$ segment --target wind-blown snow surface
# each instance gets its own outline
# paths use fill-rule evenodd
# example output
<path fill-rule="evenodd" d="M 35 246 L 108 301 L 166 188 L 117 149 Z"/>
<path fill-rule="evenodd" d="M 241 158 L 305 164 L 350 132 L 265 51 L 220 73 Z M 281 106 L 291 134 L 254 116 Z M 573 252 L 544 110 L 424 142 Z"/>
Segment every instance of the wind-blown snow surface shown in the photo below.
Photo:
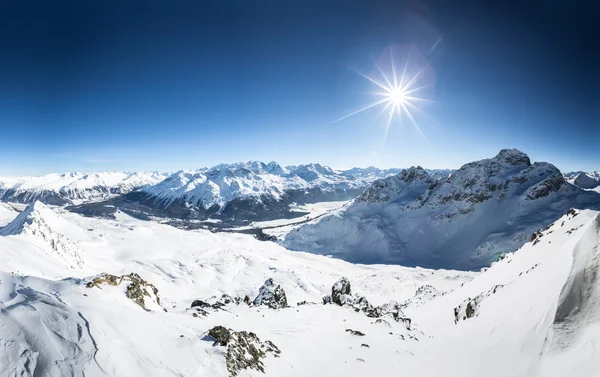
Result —
<path fill-rule="evenodd" d="M 482 273 L 419 269 L 396 266 L 357 265 L 316 255 L 288 251 L 275 244 L 259 242 L 246 235 L 204 232 L 187 232 L 164 225 L 136 220 L 121 214 L 117 221 L 93 219 L 44 207 L 28 210 L 33 223 L 62 223 L 55 226 L 80 247 L 83 264 L 76 270 L 56 255 L 46 254 L 36 245 L 39 234 L 12 232 L 0 237 L 0 301 L 0 376 L 228 376 L 224 348 L 205 337 L 209 329 L 217 325 L 255 333 L 262 340 L 271 340 L 281 351 L 280 357 L 264 359 L 265 376 L 396 376 L 399 370 L 410 376 L 434 376 L 593 377 L 600 368 L 600 334 L 598 292 L 600 221 L 598 212 L 584 211 L 563 217 L 529 243 Z M 344 275 L 352 284 L 352 290 L 378 305 L 395 299 L 412 325 L 391 320 L 377 321 L 349 308 L 320 304 L 321 297 L 331 293 L 331 285 Z M 290 308 L 276 309 L 233 304 L 204 316 L 193 317 L 189 308 L 192 301 L 222 294 L 257 297 L 261 285 L 270 277 L 284 288 Z M 85 283 L 102 271 L 119 275 L 135 272 L 158 288 L 162 306 L 168 310 L 145 310 L 126 297 L 121 286 L 86 287 Z M 478 296 L 468 318 L 455 318 L 455 310 Z M 239 376 L 264 375 L 259 372 L 242 370 Z M 359 331 L 365 336 L 352 335 L 347 329 Z M 15 224 L 24 223 L 20 215 Z M 310 302 L 297 307 L 299 301 Z"/>
<path fill-rule="evenodd" d="M 53 204 L 64 204 L 78 200 L 92 200 L 106 197 L 111 194 L 123 194 L 142 187 L 155 184 L 163 180 L 165 176 L 159 173 L 151 172 L 122 173 L 118 172 L 105 172 L 103 173 L 83 173 L 51 174 L 35 177 L 0 177 L 0 200 L 7 201 L 32 202 L 36 200 L 41 200 Z"/>
<path fill-rule="evenodd" d="M 264 358 L 265 376 L 396 376 L 401 371 L 409 376 L 586 377 L 596 376 L 600 366 L 600 335 L 598 289 L 600 230 L 599 213 L 590 210 L 563 216 L 524 247 L 481 273 L 374 265 L 357 265 L 317 255 L 288 251 L 275 244 L 258 241 L 247 235 L 203 231 L 189 232 L 159 224 L 136 220 L 120 213 L 117 220 L 93 219 L 35 204 L 3 229 L 0 239 L 0 335 L 0 376 L 227 376 L 225 349 L 206 337 L 207 331 L 218 324 L 238 331 L 253 331 L 262 341 L 271 340 L 281 351 L 280 357 Z M 412 324 L 391 320 L 377 321 L 349 308 L 320 304 L 321 297 L 331 293 L 331 286 L 344 275 L 352 283 L 352 291 L 368 298 L 376 306 L 395 299 Z M 203 316 L 192 316 L 191 301 L 226 294 L 254 299 L 268 277 L 284 288 L 290 307 L 281 309 L 232 304 Z M 104 271 L 118 276 L 134 272 L 157 287 L 162 307 L 145 310 L 127 297 L 122 286 L 85 287 L 87 282 Z M 47 224 L 52 232 L 59 232 L 79 246 L 82 264 L 74 270 L 69 262 L 39 246 L 43 234 L 25 231 L 32 224 Z M 468 307 L 469 317 L 455 317 L 455 309 Z M 242 370 L 238 376 L 264 375 L 257 371 Z M 363 332 L 364 336 L 352 335 L 347 329 Z"/>
<path fill-rule="evenodd" d="M 400 174 L 376 181 L 349 206 L 337 212 L 306 224 L 287 234 L 283 245 L 294 250 L 305 250 L 320 254 L 330 255 L 354 262 L 389 263 L 437 268 L 475 269 L 488 265 L 502 252 L 514 251 L 526 242 L 534 231 L 554 221 L 571 207 L 600 209 L 600 197 L 597 193 L 583 190 L 566 182 L 558 169 L 549 163 L 539 162 L 532 164 L 526 154 L 514 149 L 501 151 L 496 157 L 466 164 L 446 179 L 436 179 L 420 167 L 404 170 Z"/>

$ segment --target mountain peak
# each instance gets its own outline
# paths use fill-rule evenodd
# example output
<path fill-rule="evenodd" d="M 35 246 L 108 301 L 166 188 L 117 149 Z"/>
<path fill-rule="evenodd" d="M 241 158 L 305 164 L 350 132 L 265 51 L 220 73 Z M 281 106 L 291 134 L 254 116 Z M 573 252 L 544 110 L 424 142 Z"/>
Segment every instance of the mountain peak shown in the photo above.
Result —
<path fill-rule="evenodd" d="M 44 204 L 40 201 L 36 201 L 33 203 L 28 205 L 25 210 L 18 215 L 15 219 L 6 226 L 0 230 L 0 235 L 2 236 L 15 235 L 23 233 L 29 227 L 41 218 L 55 216 L 53 212 Z"/>
<path fill-rule="evenodd" d="M 70 224 L 46 205 L 38 200 L 31 204 L 10 223 L 3 228 L 0 228 L 0 236 L 24 236 L 31 237 L 35 243 L 49 254 L 66 261 L 71 268 L 81 267 L 83 263 L 79 251 L 79 247 L 72 241 L 56 229 L 66 226 L 70 226 Z"/>
<path fill-rule="evenodd" d="M 593 189 L 599 186 L 600 186 L 600 181 L 592 177 L 587 174 L 582 172 L 574 179 L 573 183 L 577 186 L 581 188 L 588 189 Z"/>
<path fill-rule="evenodd" d="M 514 166 L 523 165 L 530 166 L 531 162 L 527 154 L 517 149 L 503 149 L 493 158 L 496 160 L 500 160 L 504 161 L 509 164 Z"/>

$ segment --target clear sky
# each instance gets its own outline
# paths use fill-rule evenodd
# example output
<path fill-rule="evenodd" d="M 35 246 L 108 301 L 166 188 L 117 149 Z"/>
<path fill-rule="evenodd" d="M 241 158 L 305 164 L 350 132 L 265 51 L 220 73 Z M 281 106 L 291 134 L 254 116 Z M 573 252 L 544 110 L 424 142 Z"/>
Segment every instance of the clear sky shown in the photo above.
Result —
<path fill-rule="evenodd" d="M 548 1 L 375 0 L 367 1 L 120 1 L 3 2 L 0 6 L 0 174 L 7 175 L 73 171 L 142 170 L 170 171 L 245 160 L 277 161 L 283 164 L 318 162 L 338 168 L 358 166 L 405 167 L 417 164 L 432 168 L 457 167 L 469 161 L 495 155 L 500 148 L 520 148 L 535 160 L 552 162 L 564 170 L 600 170 L 600 81 L 595 37 L 595 10 L 576 6 L 577 0 L 557 6 Z M 372 74 L 375 60 L 391 46 L 413 51 L 430 67 L 427 78 L 436 85 L 428 93 L 434 101 L 417 120 L 427 141 L 412 128 L 394 121 L 384 142 L 386 116 L 377 118 L 377 108 L 337 122 L 333 121 L 372 101 L 373 85 L 355 72 Z"/>

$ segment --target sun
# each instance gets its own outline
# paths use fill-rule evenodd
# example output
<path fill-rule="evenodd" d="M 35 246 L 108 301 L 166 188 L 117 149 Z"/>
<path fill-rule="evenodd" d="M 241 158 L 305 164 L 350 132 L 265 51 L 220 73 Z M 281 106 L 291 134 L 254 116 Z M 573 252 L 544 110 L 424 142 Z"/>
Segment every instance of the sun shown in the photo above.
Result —
<path fill-rule="evenodd" d="M 335 121 L 338 122 L 354 115 L 373 108 L 380 107 L 381 111 L 378 116 L 388 113 L 387 122 L 385 128 L 384 143 L 390 127 L 394 119 L 398 119 L 402 125 L 403 120 L 408 120 L 413 127 L 423 138 L 427 142 L 426 138 L 415 118 L 415 113 L 423 113 L 421 105 L 433 102 L 423 94 L 424 90 L 432 87 L 430 68 L 429 64 L 419 64 L 411 61 L 411 55 L 415 58 L 411 48 L 408 53 L 401 70 L 397 69 L 393 48 L 390 47 L 388 56 L 375 62 L 375 74 L 369 75 L 357 72 L 379 90 L 370 93 L 381 98 L 376 101 L 361 108 Z"/>
<path fill-rule="evenodd" d="M 390 102 L 392 102 L 395 106 L 399 106 L 405 103 L 405 94 L 403 89 L 401 88 L 395 88 L 394 90 L 387 94 L 386 94 L 388 97 Z"/>

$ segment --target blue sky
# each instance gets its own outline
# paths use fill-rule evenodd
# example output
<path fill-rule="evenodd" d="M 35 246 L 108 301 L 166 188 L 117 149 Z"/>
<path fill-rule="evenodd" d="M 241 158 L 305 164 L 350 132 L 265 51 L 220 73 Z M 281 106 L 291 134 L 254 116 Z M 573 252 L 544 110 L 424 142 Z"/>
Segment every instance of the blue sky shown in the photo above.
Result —
<path fill-rule="evenodd" d="M 472 160 L 494 156 L 500 148 L 517 147 L 536 160 L 551 161 L 564 170 L 600 170 L 597 76 L 593 59 L 588 55 L 594 42 L 588 10 L 554 8 L 552 4 L 533 1 L 375 1 L 232 2 L 152 1 L 60 2 L 32 7 L 27 4 L 4 4 L 0 6 L 0 49 L 0 159 L 0 174 L 5 175 L 75 171 L 124 170 L 151 170 L 170 171 L 247 160 L 278 161 L 283 164 L 318 162 L 342 169 L 357 166 L 405 167 L 417 164 L 432 168 L 457 167 Z M 391 46 L 416 51 L 431 65 L 431 81 L 435 83 L 434 102 L 418 120 L 427 142 L 411 127 L 393 123 L 384 144 L 385 117 L 375 120 L 377 109 L 334 123 L 338 119 L 374 99 L 366 93 L 374 86 L 355 72 L 373 72 L 373 62 Z"/>

